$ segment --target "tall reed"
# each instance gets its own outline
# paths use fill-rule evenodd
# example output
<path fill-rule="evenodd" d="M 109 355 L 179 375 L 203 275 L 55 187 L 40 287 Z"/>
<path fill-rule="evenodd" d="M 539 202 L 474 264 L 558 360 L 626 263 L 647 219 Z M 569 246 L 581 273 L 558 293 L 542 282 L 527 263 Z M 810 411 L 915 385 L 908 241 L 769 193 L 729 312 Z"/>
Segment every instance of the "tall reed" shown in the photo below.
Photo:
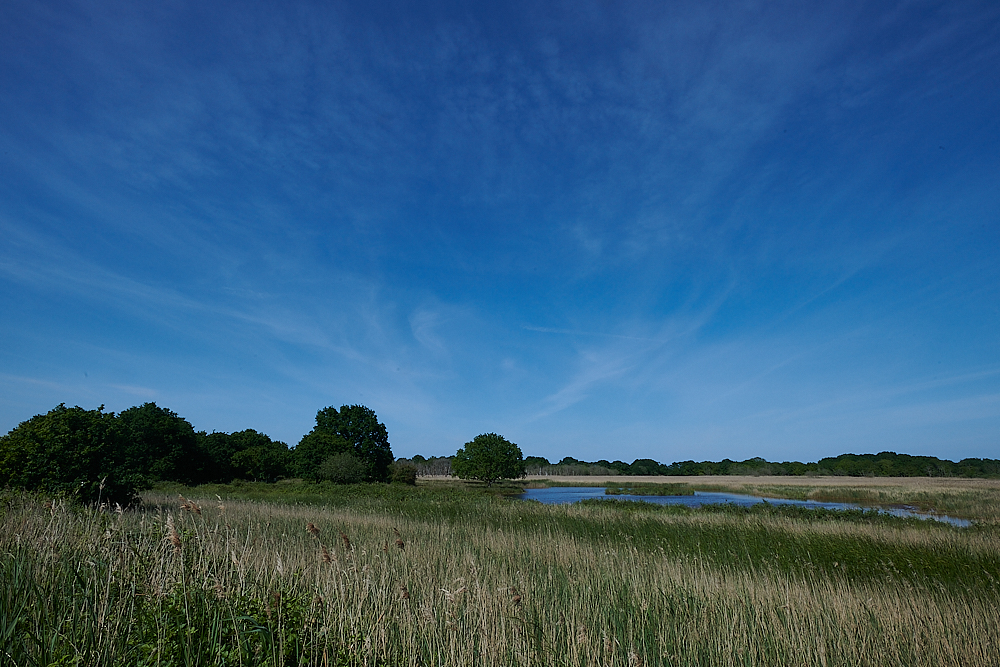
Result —
<path fill-rule="evenodd" d="M 0 639 L 10 664 L 165 665 L 859 665 L 1000 665 L 1000 548 L 992 527 L 965 529 L 856 514 L 803 515 L 781 511 L 693 510 L 605 502 L 584 506 L 545 506 L 485 496 L 464 496 L 454 501 L 416 494 L 406 500 L 371 497 L 329 506 L 199 498 L 192 489 L 181 502 L 201 510 L 180 509 L 176 496 L 149 494 L 144 508 L 116 514 L 60 504 L 46 510 L 42 499 L 8 495 L 0 511 Z"/>

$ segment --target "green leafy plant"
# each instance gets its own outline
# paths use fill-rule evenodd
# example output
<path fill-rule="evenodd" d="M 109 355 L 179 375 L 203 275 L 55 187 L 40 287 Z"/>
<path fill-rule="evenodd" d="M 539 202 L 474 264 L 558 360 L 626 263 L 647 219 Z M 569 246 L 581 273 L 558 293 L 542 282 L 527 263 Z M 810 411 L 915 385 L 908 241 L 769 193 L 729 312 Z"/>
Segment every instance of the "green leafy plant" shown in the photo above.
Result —
<path fill-rule="evenodd" d="M 338 484 L 353 484 L 365 481 L 368 474 L 367 468 L 363 461 L 350 453 L 345 452 L 328 457 L 318 468 L 317 477 L 321 480 L 328 481 Z"/>
<path fill-rule="evenodd" d="M 477 436 L 458 450 L 452 462 L 452 468 L 456 475 L 463 479 L 479 480 L 490 486 L 498 480 L 522 478 L 525 474 L 525 465 L 520 447 L 494 432 Z"/>

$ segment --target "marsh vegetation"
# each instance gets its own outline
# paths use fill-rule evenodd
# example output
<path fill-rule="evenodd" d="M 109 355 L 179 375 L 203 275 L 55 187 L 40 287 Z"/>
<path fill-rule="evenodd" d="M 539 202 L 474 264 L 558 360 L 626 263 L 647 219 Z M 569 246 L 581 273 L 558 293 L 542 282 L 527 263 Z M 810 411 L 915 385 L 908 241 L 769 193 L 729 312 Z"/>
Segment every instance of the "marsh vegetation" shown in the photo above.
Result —
<path fill-rule="evenodd" d="M 0 615 L 5 657 L 15 664 L 258 665 L 340 664 L 549 665 L 987 665 L 1000 663 L 1000 543 L 995 522 L 981 521 L 969 529 L 858 512 L 821 512 L 773 506 L 688 508 L 604 501 L 553 507 L 510 500 L 502 488 L 486 491 L 460 484 L 322 486 L 245 484 L 238 486 L 164 489 L 146 494 L 143 508 L 121 512 L 83 508 L 28 495 L 7 495 L 0 519 L 3 582 Z"/>

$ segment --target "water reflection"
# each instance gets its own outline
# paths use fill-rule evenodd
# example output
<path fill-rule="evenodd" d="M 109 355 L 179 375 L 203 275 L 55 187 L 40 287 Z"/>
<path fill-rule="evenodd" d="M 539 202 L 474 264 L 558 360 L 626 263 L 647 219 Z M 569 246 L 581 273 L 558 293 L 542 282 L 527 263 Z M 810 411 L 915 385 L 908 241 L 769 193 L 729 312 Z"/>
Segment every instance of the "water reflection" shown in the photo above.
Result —
<path fill-rule="evenodd" d="M 748 506 L 763 502 L 775 505 L 793 505 L 811 508 L 836 510 L 859 509 L 874 509 L 847 503 L 793 500 L 789 499 L 768 498 L 732 493 L 694 491 L 694 495 L 670 496 L 606 495 L 604 487 L 549 487 L 526 490 L 519 498 L 526 500 L 534 500 L 547 504 L 563 504 L 579 502 L 586 499 L 601 498 L 623 500 L 642 501 L 659 504 L 675 504 L 695 507 L 708 504 L 731 503 L 742 506 Z M 883 513 L 903 517 L 911 517 L 941 521 L 952 525 L 964 527 L 971 525 L 970 521 L 942 515 L 935 515 L 917 512 L 907 508 L 874 508 Z"/>

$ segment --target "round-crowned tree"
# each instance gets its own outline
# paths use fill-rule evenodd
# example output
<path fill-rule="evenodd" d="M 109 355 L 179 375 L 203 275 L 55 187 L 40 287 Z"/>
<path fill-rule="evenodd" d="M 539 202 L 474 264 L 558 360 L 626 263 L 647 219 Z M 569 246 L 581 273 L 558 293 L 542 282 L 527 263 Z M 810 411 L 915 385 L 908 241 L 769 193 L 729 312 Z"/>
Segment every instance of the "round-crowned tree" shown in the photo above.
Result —
<path fill-rule="evenodd" d="M 516 479 L 525 476 L 525 466 L 522 453 L 519 447 L 502 436 L 494 433 L 477 435 L 471 442 L 466 443 L 464 447 L 458 450 L 451 463 L 452 470 L 459 478 L 483 481 L 489 486 L 496 481 L 503 479 Z"/>
<path fill-rule="evenodd" d="M 192 426 L 188 421 L 169 409 L 160 407 L 151 401 L 139 406 L 132 407 L 120 413 L 115 421 L 115 428 L 119 444 L 128 463 L 147 477 L 150 482 L 173 481 L 189 484 L 198 482 L 201 474 L 198 468 L 203 467 L 203 455 L 199 448 L 198 438 Z"/>
<path fill-rule="evenodd" d="M 305 436 L 296 448 L 295 456 L 299 473 L 304 478 L 318 479 L 318 467 L 331 456 L 343 453 L 350 453 L 364 464 L 366 469 L 365 479 L 372 481 L 387 481 L 389 465 L 394 461 L 385 425 L 379 422 L 376 413 L 363 405 L 352 405 L 339 408 L 327 407 L 317 412 L 316 425 L 310 433 Z"/>

